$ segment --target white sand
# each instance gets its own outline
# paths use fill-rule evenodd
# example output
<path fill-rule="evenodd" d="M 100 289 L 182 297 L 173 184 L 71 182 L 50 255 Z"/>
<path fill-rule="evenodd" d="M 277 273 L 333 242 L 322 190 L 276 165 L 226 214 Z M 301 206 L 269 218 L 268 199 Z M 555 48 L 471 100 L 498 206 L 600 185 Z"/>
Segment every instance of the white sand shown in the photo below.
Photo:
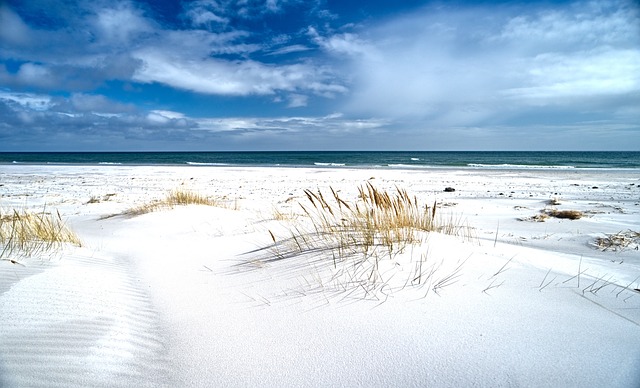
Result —
<path fill-rule="evenodd" d="M 81 238 L 84 246 L 40 257 L 18 259 L 20 265 L 0 259 L 0 387 L 48 386 L 232 386 L 381 386 L 475 386 L 640 387 L 640 292 L 640 253 L 634 244 L 619 251 L 602 251 L 592 246 L 595 238 L 627 230 L 640 231 L 640 177 L 633 171 L 535 170 L 409 170 L 195 167 L 53 166 L 0 165 L 0 208 L 5 209 L 57 209 Z M 274 208 L 284 214 L 299 213 L 304 189 L 338 189 L 342 198 L 356 200 L 357 187 L 369 181 L 381 189 L 405 188 L 425 203 L 439 202 L 441 211 L 474 228 L 472 240 L 431 233 L 425 243 L 382 263 L 388 285 L 366 292 L 350 285 L 332 269 L 330 258 L 302 255 L 267 263 L 273 251 L 248 253 L 271 243 L 270 229 L 281 239 L 293 224 L 274 220 Z M 191 205 L 137 216 L 101 218 L 166 195 L 178 187 L 223 199 L 226 208 Z M 555 208 L 585 211 L 585 217 L 578 220 L 549 219 L 544 222 L 518 221 L 551 207 L 547 202 L 554 197 L 561 202 Z M 403 286 L 423 253 L 436 269 L 428 284 Z M 450 283 L 436 284 L 451 274 L 459 274 Z M 264 260 L 256 265 L 237 266 L 249 260 Z M 448 185 L 457 191 L 444 193 Z"/>

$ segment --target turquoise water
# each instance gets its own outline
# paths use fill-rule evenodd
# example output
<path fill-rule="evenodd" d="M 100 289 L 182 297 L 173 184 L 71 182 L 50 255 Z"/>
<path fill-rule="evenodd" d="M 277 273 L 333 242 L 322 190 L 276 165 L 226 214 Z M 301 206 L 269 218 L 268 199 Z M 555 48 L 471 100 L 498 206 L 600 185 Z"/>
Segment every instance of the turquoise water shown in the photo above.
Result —
<path fill-rule="evenodd" d="M 173 165 L 216 166 L 221 165 L 242 166 L 342 167 L 393 168 L 413 168 L 458 167 L 482 169 L 570 168 L 621 169 L 640 169 L 640 152 L 373 152 L 348 152 L 344 151 L 328 152 L 302 152 L 127 152 L 83 153 L 0 153 L 0 164 L 27 164 L 136 165 Z"/>

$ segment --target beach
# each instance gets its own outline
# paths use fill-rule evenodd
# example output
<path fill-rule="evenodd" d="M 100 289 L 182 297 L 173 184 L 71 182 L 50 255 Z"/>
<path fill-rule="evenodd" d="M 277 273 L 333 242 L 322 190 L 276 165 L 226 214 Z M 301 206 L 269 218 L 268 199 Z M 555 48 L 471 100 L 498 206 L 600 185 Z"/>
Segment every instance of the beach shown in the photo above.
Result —
<path fill-rule="evenodd" d="M 4 215 L 19 210 L 57 214 L 82 242 L 28 256 L 3 256 L 0 262 L 0 387 L 134 386 L 327 387 L 589 386 L 632 387 L 640 385 L 640 177 L 635 169 L 404 168 L 70 165 L 0 164 L 0 208 Z M 342 209 L 332 192 L 350 206 L 358 202 L 361 187 L 392 193 L 403 191 L 436 214 L 444 224 L 457 227 L 455 233 L 421 232 L 415 241 L 390 253 L 373 243 L 365 264 L 336 258 L 336 250 L 299 242 L 311 228 L 309 193 L 321 193 Z M 175 191 L 193 193 L 209 198 L 216 204 L 158 206 L 141 215 L 130 210 L 158 202 Z M 561 214 L 580 214 L 564 219 Z"/>

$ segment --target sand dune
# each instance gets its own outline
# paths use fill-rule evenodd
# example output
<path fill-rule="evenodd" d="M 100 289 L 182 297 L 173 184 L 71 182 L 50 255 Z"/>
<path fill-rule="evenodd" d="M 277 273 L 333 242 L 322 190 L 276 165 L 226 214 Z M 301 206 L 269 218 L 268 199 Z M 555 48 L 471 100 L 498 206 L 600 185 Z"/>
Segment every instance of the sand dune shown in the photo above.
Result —
<path fill-rule="evenodd" d="M 598 249 L 596 239 L 624 231 L 640 231 L 640 180 L 633 171 L 529 171 L 453 169 L 401 170 L 204 167 L 53 166 L 0 166 L 0 206 L 4 209 L 57 209 L 81 238 L 83 245 L 35 257 L 0 260 L 0 386 L 529 386 L 595 386 L 628 387 L 640 385 L 640 273 L 638 241 L 631 239 L 626 247 Z M 469 227 L 471 238 L 431 233 L 419 244 L 380 262 L 383 281 L 373 287 L 353 286 L 354 276 L 345 263 L 340 267 L 322 252 L 306 252 L 275 261 L 271 233 L 284 240 L 302 214 L 299 203 L 306 201 L 303 190 L 338 190 L 342 198 L 357 200 L 357 188 L 369 181 L 385 191 L 401 186 L 426 203 L 438 202 L 438 211 Z M 220 206 L 179 206 L 133 217 L 122 213 L 131 208 L 161 198 L 176 187 L 216 198 Z M 550 209 L 582 211 L 583 217 L 577 220 L 550 217 L 540 223 L 530 218 Z M 410 279 L 422 257 L 431 277 L 420 284 Z"/>

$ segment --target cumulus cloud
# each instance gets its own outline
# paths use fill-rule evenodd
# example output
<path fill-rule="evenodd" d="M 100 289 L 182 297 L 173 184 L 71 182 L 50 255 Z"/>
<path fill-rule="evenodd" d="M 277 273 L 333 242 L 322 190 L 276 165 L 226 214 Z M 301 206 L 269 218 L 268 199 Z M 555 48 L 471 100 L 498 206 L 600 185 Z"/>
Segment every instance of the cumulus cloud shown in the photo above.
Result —
<path fill-rule="evenodd" d="M 9 72 L 5 67 L 0 76 L 5 85 L 27 89 L 86 91 L 111 80 L 164 84 L 171 87 L 204 94 L 240 96 L 253 95 L 270 95 L 280 93 L 313 94 L 327 98 L 348 91 L 334 73 L 311 59 L 292 64 L 266 63 L 250 57 L 255 53 L 274 53 L 272 45 L 250 40 L 252 33 L 223 26 L 216 30 L 198 28 L 191 30 L 162 26 L 149 17 L 143 10 L 126 1 L 109 2 L 82 2 L 77 5 L 86 7 L 74 20 L 66 20 L 67 27 L 53 28 L 46 31 L 31 27 L 14 11 L 4 5 L 0 10 L 3 22 L 0 33 L 7 57 L 23 62 L 17 71 Z M 196 27 L 212 23 L 225 24 L 231 9 L 236 17 L 279 12 L 284 2 L 272 1 L 263 2 L 251 1 L 236 2 L 201 0 L 185 4 L 185 17 Z M 305 45 L 296 44 L 280 48 L 279 54 L 306 51 Z"/>
<path fill-rule="evenodd" d="M 337 114 L 323 116 L 265 117 L 232 117 L 214 118 L 190 117 L 182 112 L 156 109 L 145 111 L 109 99 L 104 96 L 77 93 L 67 98 L 58 97 L 54 98 L 41 94 L 0 91 L 0 151 L 9 151 L 18 146 L 32 150 L 48 150 L 72 149 L 79 146 L 96 150 L 111 149 L 124 150 L 163 146 L 173 149 L 227 149 L 235 147 L 239 149 L 277 149 L 284 144 L 299 149 L 311 149 L 341 143 L 347 148 L 357 147 L 359 142 L 349 142 L 349 137 L 365 138 L 374 133 L 388 131 L 390 122 L 382 119 L 356 119 Z"/>
<path fill-rule="evenodd" d="M 153 34 L 158 27 L 150 20 L 143 15 L 142 11 L 131 7 L 128 3 L 120 2 L 114 2 L 113 8 L 97 8 L 89 19 L 90 32 L 103 44 L 115 46 L 127 46 L 146 35 Z"/>
<path fill-rule="evenodd" d="M 363 55 L 369 58 L 375 55 L 376 49 L 369 43 L 365 40 L 360 38 L 356 33 L 340 33 L 327 36 L 323 36 L 312 26 L 308 28 L 308 34 L 316 44 L 328 52 L 335 55 L 340 55 L 344 54 L 352 56 L 358 56 Z"/>
<path fill-rule="evenodd" d="M 1 149 L 6 152 L 19 144 L 30 149 L 58 149 L 92 143 L 96 150 L 119 144 L 105 142 L 108 138 L 120 142 L 122 146 L 131 139 L 151 142 L 157 139 L 185 140 L 190 139 L 189 129 L 198 126 L 194 121 L 177 112 L 165 111 L 153 111 L 145 112 L 139 111 L 132 106 L 119 103 L 100 95 L 74 94 L 69 98 L 53 97 L 31 93 L 19 93 L 0 91 L 0 136 L 3 140 Z"/>

